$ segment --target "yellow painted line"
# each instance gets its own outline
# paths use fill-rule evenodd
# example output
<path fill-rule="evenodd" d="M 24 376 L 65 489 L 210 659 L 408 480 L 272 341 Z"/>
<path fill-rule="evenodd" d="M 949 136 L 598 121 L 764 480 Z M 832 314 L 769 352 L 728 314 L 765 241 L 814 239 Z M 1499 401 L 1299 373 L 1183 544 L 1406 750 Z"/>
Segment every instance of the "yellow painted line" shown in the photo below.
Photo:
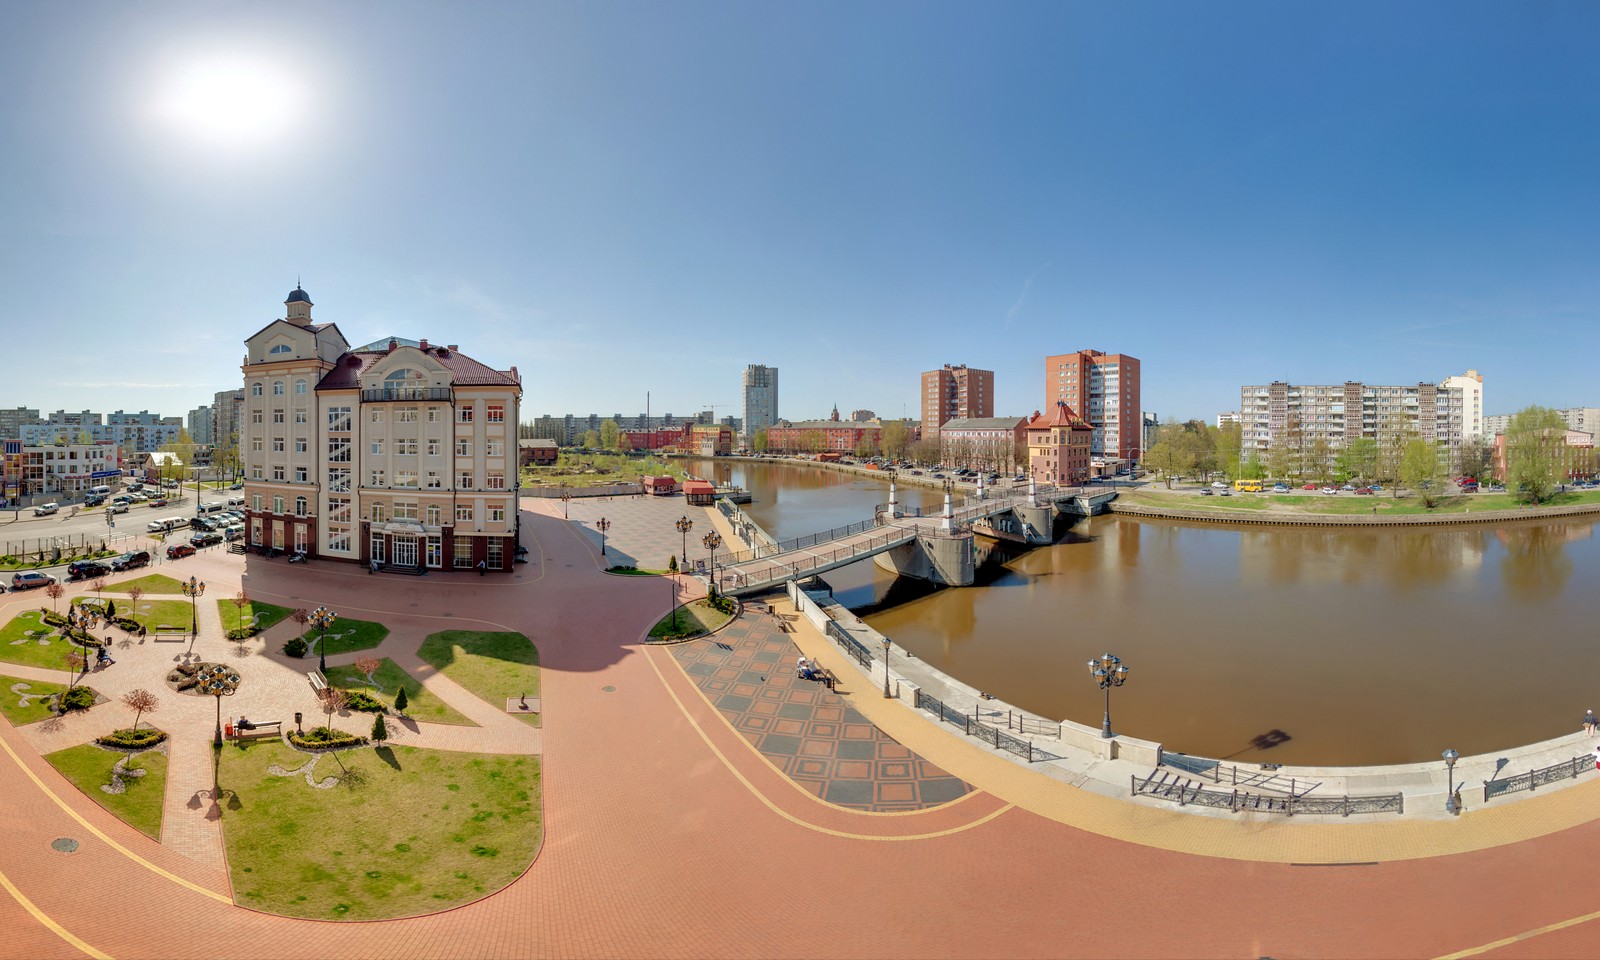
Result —
<path fill-rule="evenodd" d="M 1553 923 L 1483 945 L 1442 956 L 1438 960 L 1458 960 L 1483 954 L 1507 946 L 1532 939 L 1545 934 L 1591 922 L 1600 918 L 1600 911 Z"/>
<path fill-rule="evenodd" d="M 916 810 L 900 811 L 865 811 L 838 806 L 804 789 L 743 736 L 719 711 L 702 689 L 685 675 L 686 679 L 709 708 L 748 750 L 753 757 L 768 767 L 784 782 L 793 788 L 799 796 L 832 810 L 855 816 L 878 817 L 901 817 L 926 815 L 936 810 L 944 810 L 981 794 L 976 788 L 963 796 L 936 806 Z M 676 663 L 669 652 L 662 651 L 664 655 Z M 715 640 L 715 633 L 704 640 Z"/>
<path fill-rule="evenodd" d="M 969 823 L 943 830 L 913 835 L 887 836 L 847 832 L 812 824 L 782 809 L 749 781 L 712 741 L 707 733 L 688 711 L 687 707 L 668 683 L 653 657 L 647 656 L 647 660 L 684 716 L 721 763 L 748 791 L 772 812 L 796 825 L 815 832 L 840 838 L 892 842 L 930 839 L 957 834 L 985 824 L 1012 809 L 1013 805 L 1009 804 L 983 817 Z"/>
<path fill-rule="evenodd" d="M 152 872 L 199 894 L 228 905 L 234 905 L 231 897 L 218 893 L 168 871 L 145 859 L 114 840 L 94 826 L 48 787 L 36 774 L 23 763 L 18 755 L 4 739 L 0 737 L 0 745 L 15 764 L 28 776 L 31 781 L 65 813 L 91 834 L 121 854 Z"/>
<path fill-rule="evenodd" d="M 44 927 L 83 953 L 98 960 L 113 960 L 109 955 L 91 946 L 67 930 L 37 907 L 30 899 L 26 897 L 4 873 L 0 871 L 0 885 L 28 912 Z"/>

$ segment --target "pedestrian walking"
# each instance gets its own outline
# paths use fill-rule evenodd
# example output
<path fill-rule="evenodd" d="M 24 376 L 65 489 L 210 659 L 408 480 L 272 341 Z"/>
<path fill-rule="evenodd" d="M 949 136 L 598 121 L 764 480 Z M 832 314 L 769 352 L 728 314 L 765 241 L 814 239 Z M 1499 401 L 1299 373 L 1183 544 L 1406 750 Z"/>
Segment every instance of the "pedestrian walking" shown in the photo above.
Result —
<path fill-rule="evenodd" d="M 475 565 L 480 576 L 484 576 L 486 572 L 486 561 L 481 560 Z"/>
<path fill-rule="evenodd" d="M 1596 734 L 1598 729 L 1600 729 L 1600 718 L 1598 718 L 1592 709 L 1587 709 L 1583 719 L 1583 724 L 1586 735 L 1592 736 Z"/>
<path fill-rule="evenodd" d="M 1594 751 L 1596 759 L 1596 765 L 1597 771 L 1600 771 L 1600 745 L 1597 745 Z"/>

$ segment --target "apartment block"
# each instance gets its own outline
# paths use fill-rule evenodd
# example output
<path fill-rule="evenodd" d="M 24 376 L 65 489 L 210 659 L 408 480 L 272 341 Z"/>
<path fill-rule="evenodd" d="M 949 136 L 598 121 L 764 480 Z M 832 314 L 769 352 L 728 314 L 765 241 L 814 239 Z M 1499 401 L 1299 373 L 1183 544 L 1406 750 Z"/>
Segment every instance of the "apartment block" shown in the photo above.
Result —
<path fill-rule="evenodd" d="M 945 364 L 941 369 L 925 372 L 921 375 L 921 431 L 924 436 L 931 436 L 947 422 L 953 419 L 994 418 L 994 372 L 960 365 Z"/>
<path fill-rule="evenodd" d="M 459 348 L 393 337 L 353 348 L 334 323 L 312 323 L 310 297 L 298 286 L 285 301 L 286 314 L 246 339 L 243 421 L 240 428 L 249 543 L 334 559 L 418 569 L 511 569 L 517 543 L 517 437 L 521 384 L 517 369 L 498 370 L 460 353 Z"/>
<path fill-rule="evenodd" d="M 778 393 L 778 368 L 759 364 L 752 364 L 747 366 L 742 375 L 742 427 L 747 438 L 752 438 L 759 432 L 770 429 L 779 420 Z"/>
<path fill-rule="evenodd" d="M 0 439 L 18 439 L 20 435 L 20 428 L 25 425 L 34 425 L 42 422 L 39 410 L 25 407 L 0 409 Z"/>
<path fill-rule="evenodd" d="M 1469 369 L 1465 374 L 1448 377 L 1439 384 L 1441 388 L 1459 392 L 1462 410 L 1461 415 L 1462 439 L 1479 439 L 1493 435 L 1486 434 L 1483 383 L 1483 377 L 1478 371 Z"/>
<path fill-rule="evenodd" d="M 1450 385 L 1453 378 L 1440 384 L 1374 385 L 1354 381 L 1330 385 L 1302 385 L 1283 382 L 1242 387 L 1240 414 L 1243 457 L 1262 456 L 1279 444 L 1290 444 L 1306 450 L 1321 441 L 1335 451 L 1357 438 L 1381 439 L 1385 432 L 1396 427 L 1455 451 L 1467 435 L 1468 388 L 1463 384 Z M 1471 378 L 1481 406 L 1482 381 L 1473 370 L 1466 377 Z"/>
<path fill-rule="evenodd" d="M 1071 353 L 1046 356 L 1045 399 L 1048 404 L 1064 403 L 1092 427 L 1091 452 L 1094 458 L 1112 458 L 1137 462 L 1142 457 L 1143 425 L 1140 360 L 1130 356 L 1091 350 L 1082 350 Z"/>

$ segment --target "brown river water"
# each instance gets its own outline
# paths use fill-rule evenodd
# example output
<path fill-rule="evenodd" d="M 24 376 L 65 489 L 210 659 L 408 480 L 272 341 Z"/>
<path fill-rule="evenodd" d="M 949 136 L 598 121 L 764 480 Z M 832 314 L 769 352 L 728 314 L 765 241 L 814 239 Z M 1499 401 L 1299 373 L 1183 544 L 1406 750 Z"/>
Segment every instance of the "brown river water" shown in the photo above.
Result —
<path fill-rule="evenodd" d="M 1487 753 L 1576 731 L 1586 707 L 1600 708 L 1594 614 L 1600 595 L 1600 554 L 1591 520 L 1384 529 L 1226 526 L 1128 519 L 1108 515 L 1058 526 L 1056 544 L 1019 553 L 1002 547 L 984 564 L 977 587 L 933 590 L 915 581 L 897 580 L 866 561 L 827 576 L 837 596 L 898 644 L 962 681 L 1036 714 L 1099 726 L 1104 700 L 1085 668 L 1088 658 L 1110 651 L 1130 665 L 1129 683 L 1111 694 L 1112 725 L 1120 733 L 1162 742 L 1170 750 L 1239 761 L 1337 765 L 1432 761 L 1448 746 L 1467 754 Z M 865 519 L 887 498 L 887 485 L 806 466 L 720 463 L 699 468 L 753 491 L 747 512 L 776 538 L 798 536 Z M 902 487 L 902 503 L 935 504 L 942 493 Z"/>

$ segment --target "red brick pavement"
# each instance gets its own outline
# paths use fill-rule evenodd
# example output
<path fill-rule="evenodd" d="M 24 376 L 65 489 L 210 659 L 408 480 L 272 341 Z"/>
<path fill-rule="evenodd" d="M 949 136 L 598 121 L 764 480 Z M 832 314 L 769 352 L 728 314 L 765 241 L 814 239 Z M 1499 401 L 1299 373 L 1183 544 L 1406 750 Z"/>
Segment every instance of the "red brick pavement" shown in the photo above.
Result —
<path fill-rule="evenodd" d="M 697 694 L 670 656 L 632 643 L 665 607 L 656 585 L 596 573 L 592 550 L 545 515 L 524 523 L 542 562 L 522 579 L 348 577 L 329 565 L 250 564 L 251 587 L 404 612 L 413 602 L 522 629 L 538 642 L 544 664 L 546 845 L 528 874 L 505 891 L 453 912 L 413 920 L 352 924 L 283 920 L 230 906 L 220 874 L 141 836 L 77 793 L 40 760 L 23 734 L 0 723 L 0 809 L 7 825 L 0 874 L 53 922 L 111 957 L 162 957 L 863 956 L 1427 956 L 1473 947 L 1593 911 L 1589 863 L 1600 848 L 1600 824 L 1475 853 L 1364 866 L 1300 867 L 1195 857 L 1100 837 L 1002 805 L 989 793 L 915 814 L 855 814 L 805 797 L 758 757 Z M 81 956 L 0 892 L 0 956 Z M 1502 956 L 1593 955 L 1595 925 L 1590 923 L 1505 948 Z M 84 841 L 74 855 L 54 854 L 48 842 L 63 835 Z"/>

